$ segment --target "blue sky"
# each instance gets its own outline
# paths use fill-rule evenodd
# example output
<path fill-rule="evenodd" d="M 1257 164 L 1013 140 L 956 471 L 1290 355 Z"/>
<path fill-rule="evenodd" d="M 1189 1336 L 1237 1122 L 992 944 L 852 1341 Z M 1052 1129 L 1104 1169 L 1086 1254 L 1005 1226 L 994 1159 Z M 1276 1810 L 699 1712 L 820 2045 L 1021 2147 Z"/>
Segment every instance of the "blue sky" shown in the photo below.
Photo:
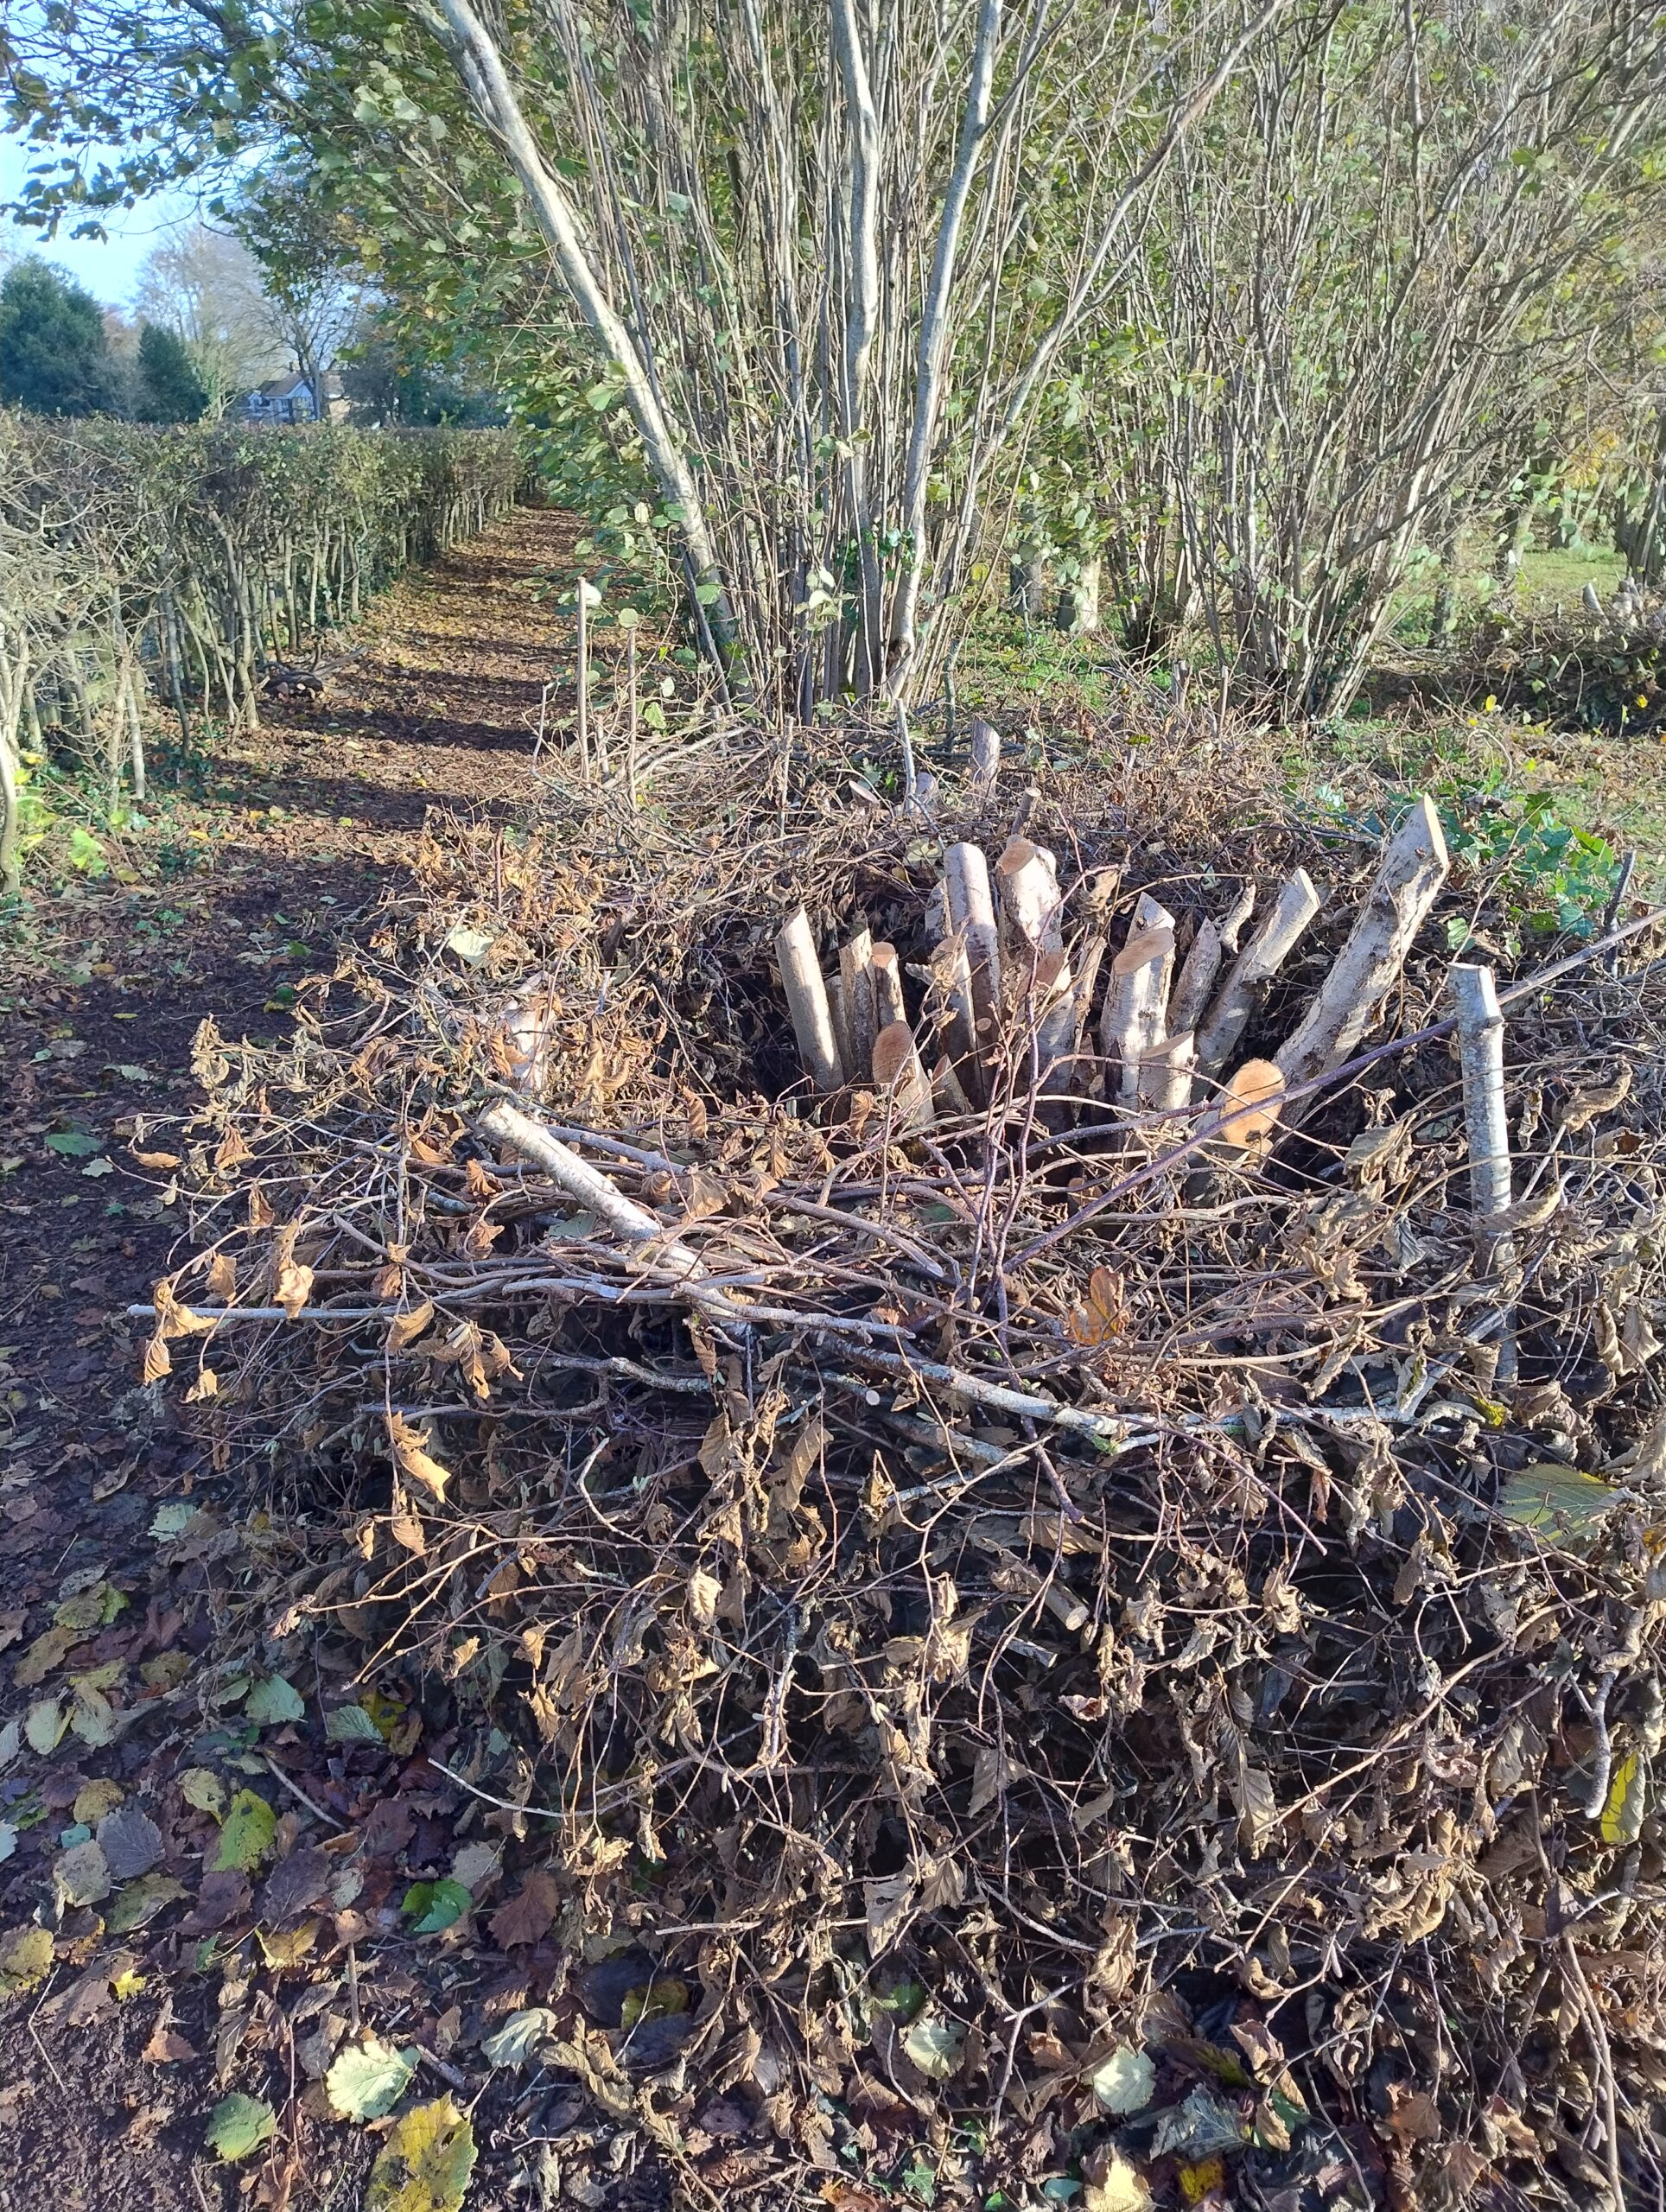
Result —
<path fill-rule="evenodd" d="M 0 217 L 0 241 L 19 252 L 38 251 L 62 269 L 105 305 L 128 307 L 139 267 L 149 251 L 178 224 L 189 219 L 194 208 L 188 195 L 169 193 L 126 213 L 112 212 L 104 218 L 108 241 L 75 240 L 69 236 L 67 225 L 52 242 L 42 242 L 38 232 L 17 227 Z M 36 152 L 15 137 L 0 135 L 0 204 L 16 197 Z"/>

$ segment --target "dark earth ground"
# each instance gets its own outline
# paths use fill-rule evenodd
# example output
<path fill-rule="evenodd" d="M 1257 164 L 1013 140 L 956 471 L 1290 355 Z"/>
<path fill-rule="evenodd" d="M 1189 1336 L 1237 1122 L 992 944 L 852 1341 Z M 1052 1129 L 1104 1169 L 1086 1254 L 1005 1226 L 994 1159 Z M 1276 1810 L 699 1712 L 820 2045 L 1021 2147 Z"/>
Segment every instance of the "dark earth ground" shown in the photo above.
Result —
<path fill-rule="evenodd" d="M 486 1932 L 514 1884 L 482 1881 L 481 1913 L 426 1939 L 400 1933 L 398 1905 L 411 1881 L 444 1876 L 491 1828 L 417 1754 L 319 1742 L 318 1729 L 242 1726 L 215 1685 L 252 1567 L 201 1447 L 137 1368 L 144 1327 L 124 1314 L 164 1270 L 179 1220 L 158 1176 L 134 1165 L 135 1122 L 192 1109 L 191 1037 L 207 1013 L 230 1038 L 279 1036 L 294 984 L 364 931 L 436 802 L 475 819 L 511 816 L 536 788 L 529 741 L 559 620 L 537 588 L 541 572 L 563 573 L 566 518 L 524 510 L 434 569 L 405 580 L 372 613 L 321 702 L 272 706 L 261 733 L 219 745 L 210 774 L 223 796 L 172 807 L 168 837 L 207 864 L 157 879 L 142 866 L 31 900 L 0 958 L 0 1970 L 20 1933 L 45 1922 L 56 1941 L 45 1977 L 0 1998 L 0 2212 L 357 2207 L 379 2137 L 331 2116 L 318 2075 L 360 2022 L 424 2053 L 412 2095 L 457 2094 L 480 2148 L 468 2206 L 651 2206 L 671 2196 L 641 2134 L 595 2122 L 569 2074 L 487 2072 L 474 2045 L 507 2012 L 539 2001 L 555 1965 L 550 1940 L 506 1945 Z M 294 1898 L 222 1873 L 207 1887 L 220 1830 L 181 1796 L 178 1776 L 194 1766 L 264 1795 L 277 1815 L 279 1866 L 315 1873 Z M 151 1873 L 176 1885 L 154 1918 L 118 1936 L 106 1924 L 116 1908 L 60 1868 L 116 1802 L 150 1820 Z M 277 2133 L 259 2156 L 226 2164 L 204 2146 L 211 2112 L 232 2089 L 269 2099 Z M 767 2158 L 727 2111 L 706 2115 L 714 2196 L 757 2186 Z M 37 1733 L 71 1724 L 48 1757 L 4 1730 L 46 1706 Z M 258 1921 L 306 1944 L 293 1964 L 252 1932 Z M 39 1641 L 67 1602 L 67 1635 Z M 305 1906 L 327 1903 L 310 1940 Z"/>

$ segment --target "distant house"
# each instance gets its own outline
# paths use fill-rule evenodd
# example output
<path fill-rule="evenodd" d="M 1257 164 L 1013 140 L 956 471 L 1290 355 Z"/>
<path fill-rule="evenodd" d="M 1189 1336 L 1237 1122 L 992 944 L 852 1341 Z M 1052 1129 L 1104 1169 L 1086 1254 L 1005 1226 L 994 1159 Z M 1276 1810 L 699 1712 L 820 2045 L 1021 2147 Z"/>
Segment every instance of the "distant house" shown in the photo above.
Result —
<path fill-rule="evenodd" d="M 316 418 L 312 381 L 296 372 L 267 381 L 248 395 L 242 411 L 245 421 L 259 423 L 293 424 L 311 422 Z M 326 419 L 337 422 L 345 418 L 350 410 L 340 377 L 328 373 L 320 379 Z"/>

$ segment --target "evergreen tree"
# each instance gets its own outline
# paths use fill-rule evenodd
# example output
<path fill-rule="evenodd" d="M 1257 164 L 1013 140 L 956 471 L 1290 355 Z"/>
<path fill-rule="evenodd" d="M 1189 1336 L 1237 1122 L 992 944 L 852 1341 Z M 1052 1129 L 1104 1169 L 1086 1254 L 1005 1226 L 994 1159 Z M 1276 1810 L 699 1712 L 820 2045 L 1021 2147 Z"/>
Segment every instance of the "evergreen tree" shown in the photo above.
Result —
<path fill-rule="evenodd" d="M 210 404 L 207 387 L 183 339 L 175 331 L 146 321 L 142 328 L 138 344 L 138 411 L 143 420 L 162 423 L 180 423 L 197 421 Z"/>
<path fill-rule="evenodd" d="M 100 308 L 92 296 L 36 257 L 16 264 L 0 283 L 0 402 L 45 415 L 83 416 L 112 407 L 117 381 Z"/>

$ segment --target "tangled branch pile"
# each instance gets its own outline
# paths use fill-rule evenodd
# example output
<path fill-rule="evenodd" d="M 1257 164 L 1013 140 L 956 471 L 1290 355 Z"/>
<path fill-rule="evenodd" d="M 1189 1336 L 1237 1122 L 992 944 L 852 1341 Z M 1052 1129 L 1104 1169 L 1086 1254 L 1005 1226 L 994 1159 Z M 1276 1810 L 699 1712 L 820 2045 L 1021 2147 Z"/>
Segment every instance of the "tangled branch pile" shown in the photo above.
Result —
<path fill-rule="evenodd" d="M 575 1955 L 626 1939 L 694 2004 L 611 2036 L 669 2139 L 687 2082 L 754 2091 L 817 2161 L 972 2110 L 1071 2151 L 1103 2204 L 1207 2178 L 1223 2152 L 1266 2187 L 1459 2203 L 1489 2180 L 1562 2204 L 1639 2190 L 1654 2168 L 1647 2111 L 1663 2074 L 1663 1851 L 1648 1777 L 1663 1731 L 1659 969 L 1589 961 L 1512 999 L 1500 1093 L 1496 1019 L 1466 1027 L 1466 1098 L 1446 1016 L 1450 916 L 1486 944 L 1487 886 L 1451 878 L 1421 811 L 1388 851 L 1238 825 L 1170 760 L 1168 814 L 1061 777 L 1035 800 L 1029 846 L 1072 855 L 1047 927 L 1070 973 L 1106 976 L 1063 1064 L 1038 1051 L 1061 972 L 1007 913 L 985 951 L 954 910 L 968 845 L 1006 834 L 989 797 L 963 791 L 946 919 L 931 913 L 944 842 L 919 820 L 748 808 L 722 764 L 688 808 L 719 836 L 637 819 L 592 799 L 542 838 L 437 842 L 367 957 L 312 991 L 288 1050 L 198 1039 L 209 1102 L 175 1167 L 194 1207 L 197 1250 L 157 1291 L 148 1377 L 174 1370 L 213 1419 L 221 1466 L 274 1466 L 288 1552 L 287 1619 L 347 1643 L 360 1680 L 404 1665 L 467 1783 L 516 1807 L 559 1884 Z M 791 1045 L 771 942 L 796 901 L 896 949 L 913 1052 L 891 1081 L 807 1096 Z M 1221 963 L 1246 1000 L 1233 1061 L 1180 1087 L 1160 1027 L 1198 944 L 1224 936 L 1257 879 L 1271 927 L 1305 860 L 1319 908 L 1275 976 Z M 1171 993 L 1141 1046 L 1115 1010 L 1167 931 Z M 1313 1026 L 1366 939 L 1379 956 L 1326 1040 Z M 1502 1096 L 1515 1167 L 1475 1151 Z M 1222 1103 L 1226 1066 L 1251 1053 L 1273 1072 Z M 1336 1067 L 1368 1018 L 1389 1041 Z"/>

